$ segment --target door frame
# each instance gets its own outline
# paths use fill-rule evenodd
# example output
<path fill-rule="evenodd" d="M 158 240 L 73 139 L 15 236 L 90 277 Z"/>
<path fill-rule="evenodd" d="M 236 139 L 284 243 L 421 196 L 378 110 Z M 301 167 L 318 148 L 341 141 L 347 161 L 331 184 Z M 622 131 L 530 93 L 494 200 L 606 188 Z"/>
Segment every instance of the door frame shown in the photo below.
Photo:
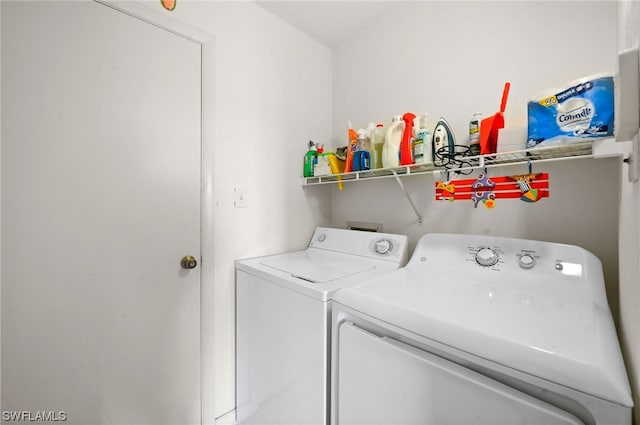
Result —
<path fill-rule="evenodd" d="M 214 138 L 214 81 L 213 77 L 214 63 L 214 39 L 212 35 L 185 23 L 161 11 L 152 9 L 138 2 L 125 2 L 114 0 L 93 0 L 98 3 L 199 44 L 201 49 L 201 181 L 200 239 L 201 256 L 200 261 L 201 272 L 200 291 L 200 389 L 201 423 L 214 425 L 215 421 L 214 390 L 214 263 L 213 257 L 214 249 Z"/>

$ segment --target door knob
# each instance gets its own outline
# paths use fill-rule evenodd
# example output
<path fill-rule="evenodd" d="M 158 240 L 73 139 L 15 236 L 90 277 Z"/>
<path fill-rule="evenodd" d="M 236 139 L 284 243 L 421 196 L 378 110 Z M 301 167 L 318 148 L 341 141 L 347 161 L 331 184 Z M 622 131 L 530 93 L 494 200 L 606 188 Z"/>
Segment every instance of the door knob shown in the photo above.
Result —
<path fill-rule="evenodd" d="M 180 263 L 182 268 L 185 269 L 192 269 L 196 267 L 197 265 L 197 261 L 195 257 L 188 255 L 182 258 Z"/>

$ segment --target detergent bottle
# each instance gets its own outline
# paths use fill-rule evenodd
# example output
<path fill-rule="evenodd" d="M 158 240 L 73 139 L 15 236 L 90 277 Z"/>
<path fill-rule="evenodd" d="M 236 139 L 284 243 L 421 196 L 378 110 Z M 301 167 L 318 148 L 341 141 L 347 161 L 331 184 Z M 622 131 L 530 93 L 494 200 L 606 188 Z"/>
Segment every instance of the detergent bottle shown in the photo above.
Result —
<path fill-rule="evenodd" d="M 385 140 L 383 148 L 382 163 L 384 168 L 389 168 L 398 167 L 400 163 L 399 153 L 400 155 L 400 146 L 403 136 L 405 125 L 402 116 L 394 116 L 390 127 L 386 131 L 385 136 Z"/>
<path fill-rule="evenodd" d="M 324 152 L 324 145 L 320 144 L 317 147 L 317 155 L 314 162 L 315 162 L 313 173 L 313 176 L 322 176 L 331 174 L 331 171 L 329 161 L 329 154 Z"/>
<path fill-rule="evenodd" d="M 383 166 L 382 162 L 383 148 L 385 140 L 385 135 L 386 131 L 382 124 L 377 124 L 376 128 L 372 131 L 371 144 L 371 169 L 382 168 Z"/>
<path fill-rule="evenodd" d="M 370 169 L 370 152 L 365 148 L 369 143 L 367 135 L 367 130 L 361 129 L 358 132 L 357 147 L 353 157 L 352 167 L 352 171 L 364 171 Z"/>
<path fill-rule="evenodd" d="M 350 121 L 348 121 L 348 139 L 346 157 L 345 172 L 349 172 L 353 171 L 353 158 L 354 154 L 357 149 L 357 144 L 358 134 L 353 128 Z"/>
<path fill-rule="evenodd" d="M 304 158 L 304 162 L 303 173 L 304 177 L 314 177 L 314 163 L 317 157 L 317 148 L 314 142 L 310 140 L 308 146 L 309 148 Z"/>
<path fill-rule="evenodd" d="M 427 122 L 428 114 L 426 113 L 414 120 L 414 133 L 415 133 L 413 145 L 414 155 L 414 160 L 416 164 L 430 164 L 433 162 L 432 153 L 432 133 L 427 127 Z"/>

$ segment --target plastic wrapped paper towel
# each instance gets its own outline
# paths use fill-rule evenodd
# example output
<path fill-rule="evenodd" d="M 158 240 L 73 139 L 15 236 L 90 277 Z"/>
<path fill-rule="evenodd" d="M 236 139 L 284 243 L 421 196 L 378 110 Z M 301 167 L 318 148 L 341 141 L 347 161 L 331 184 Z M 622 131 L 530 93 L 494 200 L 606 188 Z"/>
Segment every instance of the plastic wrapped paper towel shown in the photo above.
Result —
<path fill-rule="evenodd" d="M 614 87 L 614 78 L 610 75 L 600 74 L 574 81 L 565 87 L 548 91 L 537 96 L 528 103 L 528 127 L 527 148 L 610 137 L 614 135 L 615 100 Z"/>

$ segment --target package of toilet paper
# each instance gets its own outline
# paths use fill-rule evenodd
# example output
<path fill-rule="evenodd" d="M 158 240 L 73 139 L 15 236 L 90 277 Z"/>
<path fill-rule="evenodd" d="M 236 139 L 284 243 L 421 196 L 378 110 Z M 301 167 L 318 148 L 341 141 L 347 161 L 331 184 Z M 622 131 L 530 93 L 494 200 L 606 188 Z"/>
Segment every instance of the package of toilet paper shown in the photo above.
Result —
<path fill-rule="evenodd" d="M 610 137 L 614 136 L 615 96 L 614 76 L 600 74 L 574 81 L 564 87 L 543 93 L 528 101 L 528 129 L 527 148 Z"/>

